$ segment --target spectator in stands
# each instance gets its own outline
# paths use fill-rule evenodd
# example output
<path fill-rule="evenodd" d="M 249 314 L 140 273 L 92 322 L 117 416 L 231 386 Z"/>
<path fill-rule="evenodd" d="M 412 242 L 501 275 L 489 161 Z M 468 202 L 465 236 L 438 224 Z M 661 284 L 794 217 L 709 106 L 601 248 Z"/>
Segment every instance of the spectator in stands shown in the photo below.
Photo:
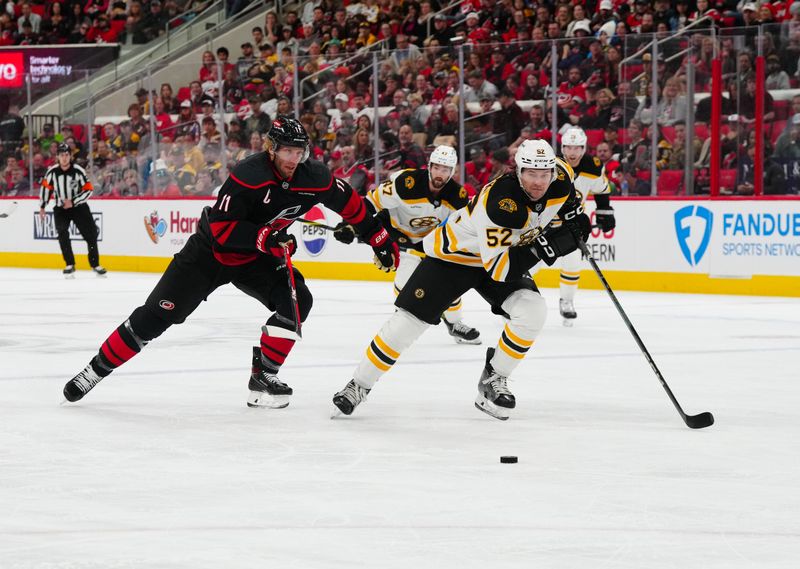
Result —
<path fill-rule="evenodd" d="M 490 180 L 491 170 L 491 166 L 488 161 L 486 153 L 483 147 L 479 145 L 473 145 L 469 152 L 470 160 L 465 163 L 465 182 L 473 187 L 476 192 L 481 190 Z"/>
<path fill-rule="evenodd" d="M 414 44 L 410 42 L 407 35 L 401 33 L 396 35 L 397 48 L 392 53 L 389 59 L 396 74 L 402 72 L 409 64 L 413 70 L 422 57 L 422 55 L 419 48 Z"/>
<path fill-rule="evenodd" d="M 788 133 L 784 133 L 779 136 L 776 142 L 775 151 L 775 157 L 784 160 L 800 160 L 800 115 L 794 115 L 790 121 L 791 125 Z"/>
<path fill-rule="evenodd" d="M 151 163 L 150 170 L 151 174 L 148 180 L 150 187 L 147 194 L 154 197 L 172 198 L 181 197 L 183 194 L 168 169 L 165 160 L 161 159 L 157 159 L 155 163 Z"/>
<path fill-rule="evenodd" d="M 767 76 L 765 82 L 766 90 L 781 89 L 789 89 L 791 86 L 789 76 L 786 71 L 783 70 L 780 58 L 777 54 L 772 54 L 767 59 Z"/>
<path fill-rule="evenodd" d="M 24 27 L 26 22 L 30 24 L 30 30 L 34 34 L 38 34 L 40 31 L 42 20 L 41 16 L 33 12 L 30 2 L 23 2 L 20 7 L 20 14 L 17 20 L 18 28 L 18 33 L 21 35 L 25 33 Z"/>
<path fill-rule="evenodd" d="M 608 142 L 602 141 L 596 146 L 596 157 L 601 161 L 605 168 L 605 172 L 607 177 L 614 185 L 612 192 L 616 193 L 620 185 L 621 181 L 620 163 L 616 160 L 615 155 L 611 152 L 611 147 Z"/>
<path fill-rule="evenodd" d="M 18 35 L 15 44 L 20 46 L 35 45 L 41 43 L 41 39 L 39 35 L 33 31 L 31 21 L 26 20 L 21 23 L 22 31 Z"/>
<path fill-rule="evenodd" d="M 138 135 L 141 140 L 149 131 L 149 126 L 142 116 L 142 109 L 138 103 L 132 103 L 128 108 L 127 112 L 132 130 L 132 131 Z"/>
<path fill-rule="evenodd" d="M 177 124 L 174 130 L 174 134 L 176 141 L 178 137 L 189 137 L 194 140 L 200 136 L 200 127 L 196 119 L 192 103 L 189 99 L 180 102 L 180 111 L 177 118 Z"/>
<path fill-rule="evenodd" d="M 0 138 L 6 151 L 14 151 L 22 145 L 23 141 L 23 135 L 25 124 L 19 113 L 19 105 L 11 102 L 6 113 L 0 120 Z"/>
<path fill-rule="evenodd" d="M 248 70 L 256 63 L 257 59 L 254 54 L 253 49 L 253 44 L 249 41 L 241 44 L 240 48 L 241 50 L 241 54 L 236 63 L 239 77 L 244 78 L 248 76 Z"/>
<path fill-rule="evenodd" d="M 751 73 L 747 78 L 745 82 L 744 89 L 739 91 L 739 100 L 738 102 L 740 118 L 744 124 L 751 124 L 755 122 L 756 86 L 756 80 L 755 73 Z M 764 91 L 763 106 L 764 111 L 763 122 L 769 122 L 773 121 L 775 117 L 773 96 L 767 91 Z"/>
<path fill-rule="evenodd" d="M 589 106 L 586 112 L 580 121 L 581 127 L 588 130 L 595 129 L 603 129 L 613 122 L 617 126 L 622 126 L 622 119 L 620 106 L 614 106 L 615 100 L 613 93 L 610 89 L 605 88 L 598 91 L 595 97 L 595 103 Z"/>
<path fill-rule="evenodd" d="M 11 178 L 2 195 L 9 197 L 16 196 L 27 196 L 31 195 L 31 185 L 26 176 L 26 172 L 22 168 L 18 167 L 11 172 Z"/>
<path fill-rule="evenodd" d="M 505 133 L 505 144 L 509 144 L 518 138 L 521 129 L 525 121 L 525 114 L 516 102 L 513 93 L 507 89 L 502 89 L 499 94 L 500 110 L 497 112 L 494 124 L 495 133 Z"/>
<path fill-rule="evenodd" d="M 765 139 L 763 148 L 764 161 L 763 166 L 763 191 L 764 195 L 785 194 L 789 192 L 783 167 L 772 159 L 772 151 L 769 141 Z M 745 155 L 739 159 L 737 171 L 737 182 L 735 193 L 739 195 L 750 195 L 754 194 L 755 166 L 755 133 L 751 131 L 745 150 Z"/>
<path fill-rule="evenodd" d="M 213 52 L 208 50 L 203 52 L 202 57 L 202 65 L 199 71 L 199 82 L 202 84 L 209 81 L 215 81 L 219 80 L 220 76 L 218 72 L 218 68 L 216 63 L 216 59 Z"/>
<path fill-rule="evenodd" d="M 668 79 L 654 110 L 650 102 L 650 97 L 646 97 L 641 106 L 640 105 L 639 118 L 643 124 L 648 125 L 652 123 L 654 113 L 656 118 L 656 122 L 662 126 L 669 126 L 674 124 L 679 121 L 685 121 L 687 111 L 686 104 L 686 98 L 679 94 L 679 82 L 675 77 Z"/>
<path fill-rule="evenodd" d="M 682 120 L 674 124 L 674 137 L 671 143 L 671 153 L 666 168 L 672 170 L 682 170 L 687 167 L 686 156 L 686 125 Z M 691 142 L 690 159 L 687 166 L 692 167 L 699 156 L 702 146 L 702 142 L 694 135 Z"/>
<path fill-rule="evenodd" d="M 172 86 L 168 83 L 162 83 L 160 87 L 160 92 L 159 97 L 163 105 L 164 111 L 168 113 L 177 113 L 179 110 L 179 102 L 174 98 Z"/>
<path fill-rule="evenodd" d="M 260 152 L 264 150 L 264 143 L 261 134 L 257 131 L 252 131 L 249 136 L 249 149 L 252 153 L 256 153 Z"/>
<path fill-rule="evenodd" d="M 125 120 L 120 123 L 120 132 L 117 136 L 111 143 L 112 148 L 119 156 L 135 155 L 138 151 L 140 139 L 139 135 L 134 132 L 130 120 Z"/>
<path fill-rule="evenodd" d="M 356 130 L 353 145 L 355 160 L 359 162 L 365 162 L 371 160 L 374 156 L 374 150 L 372 142 L 372 134 L 370 131 L 360 128 Z"/>
<path fill-rule="evenodd" d="M 221 134 L 217 128 L 215 118 L 207 116 L 202 119 L 201 124 L 202 131 L 198 145 L 203 150 L 207 145 L 212 144 L 220 145 L 221 141 Z"/>
<path fill-rule="evenodd" d="M 0 173 L 0 180 L 2 183 L 4 188 L 8 187 L 11 182 L 13 173 L 19 166 L 19 162 L 17 158 L 13 155 L 6 156 L 6 161 L 3 169 Z"/>
<path fill-rule="evenodd" d="M 261 109 L 262 101 L 260 96 L 256 94 L 252 94 L 247 98 L 251 109 L 251 115 L 245 120 L 245 129 L 246 133 L 251 134 L 256 131 L 262 135 L 266 134 L 270 127 L 271 123 L 271 119 L 269 115 Z"/>
<path fill-rule="evenodd" d="M 494 99 L 498 96 L 499 91 L 495 85 L 485 80 L 481 71 L 477 70 L 473 70 L 468 74 L 467 81 L 468 85 L 463 86 L 463 94 L 465 103 L 475 102 L 479 102 L 482 96 L 488 97 Z"/>
<path fill-rule="evenodd" d="M 410 125 L 404 125 L 399 128 L 398 138 L 399 140 L 399 146 L 398 151 L 399 157 L 396 168 L 421 168 L 426 164 L 427 160 L 426 156 L 421 147 L 414 142 L 414 135 Z"/>
<path fill-rule="evenodd" d="M 52 123 L 46 123 L 42 125 L 42 134 L 37 140 L 41 148 L 48 148 L 52 142 L 57 142 L 55 133 L 54 132 L 54 128 Z"/>

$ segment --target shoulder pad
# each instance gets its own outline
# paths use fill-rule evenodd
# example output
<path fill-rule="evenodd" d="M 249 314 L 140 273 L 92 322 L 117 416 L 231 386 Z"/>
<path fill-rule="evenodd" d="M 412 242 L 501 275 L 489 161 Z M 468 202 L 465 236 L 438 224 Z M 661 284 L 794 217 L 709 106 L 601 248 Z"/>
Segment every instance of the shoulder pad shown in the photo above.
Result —
<path fill-rule="evenodd" d="M 566 161 L 556 157 L 556 169 L 555 176 L 557 180 L 562 180 L 566 179 L 570 182 L 574 182 L 575 175 L 574 171 L 570 165 Z"/>
<path fill-rule="evenodd" d="M 527 198 L 519 185 L 516 175 L 506 175 L 502 176 L 486 186 L 483 191 L 489 193 L 485 198 L 485 206 L 488 217 L 496 226 L 518 229 L 523 228 L 528 218 Z"/>
<path fill-rule="evenodd" d="M 329 168 L 324 163 L 310 159 L 299 165 L 291 182 L 291 189 L 298 191 L 321 191 L 330 189 L 333 183 L 333 177 Z"/>
<path fill-rule="evenodd" d="M 276 180 L 275 176 L 269 164 L 269 159 L 266 152 L 259 152 L 248 157 L 237 164 L 231 172 L 231 178 L 239 184 L 248 188 L 259 188 L 267 185 Z"/>
<path fill-rule="evenodd" d="M 427 170 L 415 169 L 408 169 L 399 171 L 394 179 L 394 185 L 399 197 L 403 199 L 412 199 L 428 197 L 428 175 Z"/>
<path fill-rule="evenodd" d="M 456 210 L 466 206 L 469 201 L 467 190 L 462 186 L 453 180 L 451 178 L 445 185 L 440 195 L 440 199 L 443 201 L 447 201 Z"/>
<path fill-rule="evenodd" d="M 602 162 L 596 157 L 584 155 L 579 165 L 579 169 L 581 173 L 586 173 L 590 175 L 595 177 L 600 176 L 602 172 L 603 166 Z"/>

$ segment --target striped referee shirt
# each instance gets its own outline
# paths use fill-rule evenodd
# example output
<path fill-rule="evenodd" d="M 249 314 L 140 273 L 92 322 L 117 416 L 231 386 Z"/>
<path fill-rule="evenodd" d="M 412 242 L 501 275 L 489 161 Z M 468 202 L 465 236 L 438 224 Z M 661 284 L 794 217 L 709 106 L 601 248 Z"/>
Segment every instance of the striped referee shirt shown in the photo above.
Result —
<path fill-rule="evenodd" d="M 94 189 L 84 169 L 76 164 L 71 164 L 67 170 L 63 170 L 58 163 L 47 170 L 41 182 L 40 197 L 40 208 L 44 208 L 49 201 L 54 198 L 56 207 L 63 207 L 64 201 L 70 199 L 74 207 L 87 201 Z"/>

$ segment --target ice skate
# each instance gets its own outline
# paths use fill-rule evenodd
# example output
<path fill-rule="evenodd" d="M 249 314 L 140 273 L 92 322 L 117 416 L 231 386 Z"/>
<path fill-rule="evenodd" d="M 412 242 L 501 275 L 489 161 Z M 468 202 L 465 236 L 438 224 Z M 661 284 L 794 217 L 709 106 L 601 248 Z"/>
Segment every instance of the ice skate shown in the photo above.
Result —
<path fill-rule="evenodd" d="M 502 376 L 495 372 L 490 363 L 495 351 L 493 347 L 487 350 L 486 363 L 478 384 L 478 395 L 475 401 L 476 408 L 489 415 L 500 420 L 507 420 L 509 417 L 509 410 L 515 408 L 516 403 L 514 395 L 510 391 L 507 386 L 507 377 Z"/>
<path fill-rule="evenodd" d="M 66 279 L 74 279 L 75 277 L 75 269 L 74 265 L 68 265 L 63 269 L 62 273 Z"/>
<path fill-rule="evenodd" d="M 97 266 L 92 268 L 92 269 L 98 277 L 105 277 L 107 273 L 107 271 L 103 266 L 99 265 Z"/>
<path fill-rule="evenodd" d="M 279 380 L 277 375 L 264 369 L 261 359 L 260 348 L 254 346 L 251 374 L 248 386 L 250 392 L 247 402 L 247 407 L 258 408 L 269 408 L 278 409 L 288 407 L 293 389 Z"/>
<path fill-rule="evenodd" d="M 69 402 L 75 402 L 81 399 L 95 386 L 100 382 L 103 378 L 96 373 L 90 363 L 79 373 L 73 378 L 65 384 L 63 392 L 65 399 Z"/>
<path fill-rule="evenodd" d="M 573 301 L 561 298 L 559 303 L 559 307 L 560 313 L 563 319 L 563 325 L 567 327 L 572 327 L 577 316 L 574 306 Z"/>
<path fill-rule="evenodd" d="M 480 334 L 478 330 L 460 321 L 453 323 L 448 322 L 446 319 L 443 319 L 449 333 L 454 339 L 456 343 L 463 344 L 472 344 L 477 345 L 481 344 Z"/>
<path fill-rule="evenodd" d="M 345 415 L 351 415 L 356 407 L 365 400 L 370 390 L 362 387 L 356 383 L 354 379 L 346 385 L 344 389 L 336 393 L 333 398 L 333 402 L 339 412 Z"/>

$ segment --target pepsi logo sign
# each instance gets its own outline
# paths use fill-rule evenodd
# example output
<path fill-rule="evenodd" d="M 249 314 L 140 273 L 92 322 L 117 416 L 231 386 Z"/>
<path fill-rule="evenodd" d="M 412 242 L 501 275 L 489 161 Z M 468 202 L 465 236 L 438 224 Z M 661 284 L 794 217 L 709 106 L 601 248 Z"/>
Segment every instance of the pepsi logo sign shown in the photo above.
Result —
<path fill-rule="evenodd" d="M 308 224 L 302 224 L 302 242 L 304 247 L 310 256 L 319 256 L 324 250 L 328 240 L 328 231 L 324 228 Z M 304 217 L 305 220 L 322 224 L 329 225 L 324 210 L 319 206 L 314 206 Z"/>

